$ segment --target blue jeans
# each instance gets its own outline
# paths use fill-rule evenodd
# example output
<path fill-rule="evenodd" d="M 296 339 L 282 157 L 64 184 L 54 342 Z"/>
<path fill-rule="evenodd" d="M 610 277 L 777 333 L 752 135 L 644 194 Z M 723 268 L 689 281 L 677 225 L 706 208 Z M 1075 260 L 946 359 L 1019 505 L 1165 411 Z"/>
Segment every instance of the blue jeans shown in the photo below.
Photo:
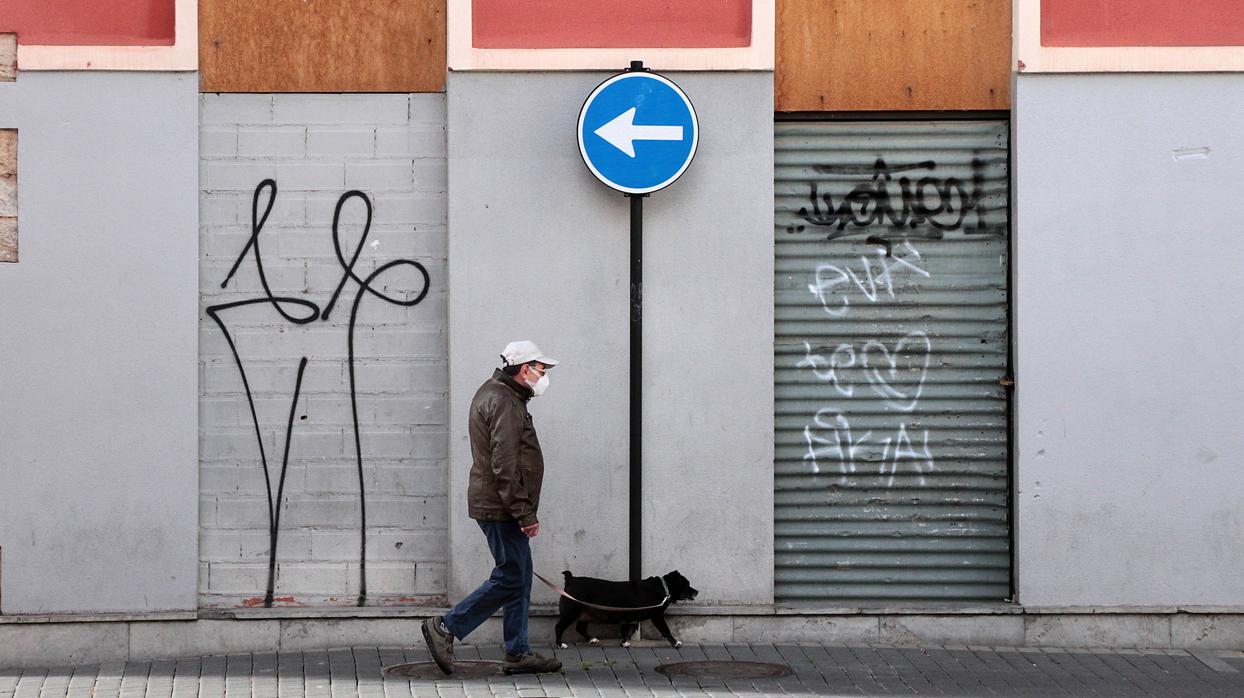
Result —
<path fill-rule="evenodd" d="M 527 631 L 533 568 L 529 539 L 522 531 L 516 521 L 493 522 L 489 521 L 476 521 L 487 538 L 488 545 L 496 564 L 489 578 L 448 613 L 442 621 L 456 638 L 463 639 L 479 626 L 499 608 L 503 608 L 503 630 L 506 653 L 519 654 L 530 651 Z"/>

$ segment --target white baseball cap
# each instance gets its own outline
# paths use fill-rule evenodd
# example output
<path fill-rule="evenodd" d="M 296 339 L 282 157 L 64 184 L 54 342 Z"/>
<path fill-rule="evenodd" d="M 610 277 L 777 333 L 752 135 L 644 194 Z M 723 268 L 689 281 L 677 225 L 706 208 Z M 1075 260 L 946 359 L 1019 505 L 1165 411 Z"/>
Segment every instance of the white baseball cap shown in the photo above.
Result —
<path fill-rule="evenodd" d="M 515 366 L 535 361 L 539 362 L 549 367 L 557 365 L 558 361 L 545 355 L 534 342 L 522 340 L 510 342 L 500 355 L 504 366 Z"/>

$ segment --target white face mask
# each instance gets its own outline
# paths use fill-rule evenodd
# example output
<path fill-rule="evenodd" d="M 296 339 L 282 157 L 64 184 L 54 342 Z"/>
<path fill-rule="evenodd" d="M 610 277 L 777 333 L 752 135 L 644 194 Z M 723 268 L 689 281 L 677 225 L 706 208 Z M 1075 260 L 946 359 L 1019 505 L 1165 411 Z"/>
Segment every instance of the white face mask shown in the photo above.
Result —
<path fill-rule="evenodd" d="M 549 379 L 547 374 L 542 376 L 533 384 L 529 384 L 534 396 L 541 396 L 546 391 L 549 384 Z"/>

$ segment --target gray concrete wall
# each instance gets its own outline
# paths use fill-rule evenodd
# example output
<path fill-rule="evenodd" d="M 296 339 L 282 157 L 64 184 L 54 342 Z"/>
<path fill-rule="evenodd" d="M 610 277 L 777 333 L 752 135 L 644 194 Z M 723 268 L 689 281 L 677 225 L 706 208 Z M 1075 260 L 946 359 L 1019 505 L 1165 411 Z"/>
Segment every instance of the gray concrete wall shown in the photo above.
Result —
<path fill-rule="evenodd" d="M 1244 379 L 1237 354 L 1244 336 L 1238 299 L 1244 289 L 1244 139 L 1235 116 L 1244 112 L 1244 75 L 1019 76 L 1015 98 L 1015 309 L 1017 389 L 1016 478 L 1019 600 L 1026 605 L 1244 604 L 1241 492 L 1244 488 L 1244 432 L 1238 426 Z"/>
<path fill-rule="evenodd" d="M 744 611 L 736 607 L 725 613 L 703 608 L 688 613 L 676 606 L 666 615 L 673 634 L 686 643 L 881 643 L 900 646 L 959 645 L 1010 647 L 1140 648 L 1238 651 L 1244 644 L 1244 614 L 1165 613 L 1161 614 L 1100 612 L 1104 609 L 1084 609 L 1076 613 L 1031 613 L 1015 607 L 1004 613 L 980 613 L 962 609 L 952 612 L 841 613 Z M 294 616 L 294 609 L 239 612 L 239 618 L 200 619 L 100 619 L 93 623 L 0 622 L 0 668 L 122 662 L 247 653 L 312 651 L 348 647 L 405 647 L 415 654 L 424 652 L 419 636 L 421 614 L 445 609 L 369 609 L 365 618 L 316 609 L 318 617 Z M 548 647 L 553 637 L 556 613 L 550 608 L 532 614 L 529 629 L 535 647 Z M 501 618 L 493 616 L 464 643 L 493 651 L 502 641 Z M 659 640 L 652 625 L 645 622 L 640 630 L 645 639 Z M 617 641 L 602 637 L 606 647 Z M 569 640 L 577 641 L 572 629 Z"/>
<path fill-rule="evenodd" d="M 281 513 L 274 574 L 276 603 L 345 605 L 357 600 L 366 573 L 368 604 L 436 602 L 445 596 L 446 531 L 447 369 L 445 325 L 445 95 L 208 95 L 201 97 L 201 367 L 200 594 L 205 607 L 262 603 L 270 563 L 269 493 L 245 384 L 225 333 L 206 312 L 211 307 L 265 297 L 254 254 L 248 254 L 226 286 L 221 285 L 250 239 L 256 186 L 270 177 L 278 186 L 274 206 L 259 235 L 264 271 L 272 293 L 328 307 L 346 272 L 335 254 L 332 230 L 335 206 L 346 191 L 360 190 L 373 205 L 373 217 L 354 272 L 362 279 L 395 259 L 415 261 L 428 271 L 427 296 L 407 308 L 366 293 L 353 323 L 355 391 L 358 412 L 363 490 L 355 447 L 349 353 L 352 308 L 361 285 L 348 280 L 330 313 L 303 324 L 288 321 L 269 302 L 223 310 L 218 314 L 233 339 L 254 400 L 265 451 L 273 507 Z M 424 279 L 405 263 L 378 276 L 375 286 L 399 301 L 413 302 L 424 288 Z M 344 206 L 338 228 L 347 261 L 359 245 L 367 215 L 364 201 L 354 196 Z M 295 411 L 288 462 L 281 477 L 292 401 Z M 366 571 L 359 542 L 366 509 Z M 299 361 L 308 358 L 301 386 L 296 389 Z M 306 316 L 307 309 L 286 304 L 292 316 Z M 260 215 L 271 197 L 266 189 L 259 197 Z"/>
<path fill-rule="evenodd" d="M 581 574 L 619 579 L 627 577 L 629 202 L 594 179 L 580 160 L 573 130 L 582 101 L 605 76 L 601 73 L 521 74 L 451 73 L 448 91 L 449 168 L 450 490 L 450 595 L 454 602 L 485 578 L 491 563 L 481 533 L 465 512 L 465 492 L 470 460 L 466 429 L 467 406 L 475 390 L 491 373 L 506 342 L 530 338 L 564 363 L 552 372 L 550 390 L 530 404 L 548 463 L 540 514 L 544 529 L 533 545 L 536 570 L 555 575 L 567 568 Z M 701 601 L 766 602 L 772 601 L 772 74 L 673 74 L 696 107 L 703 133 L 695 161 L 680 181 L 645 200 L 644 565 L 646 575 L 681 569 L 701 591 Z M 537 588 L 536 602 L 552 601 L 551 591 Z"/>
<path fill-rule="evenodd" d="M 138 73 L 21 73 L 16 82 L 0 83 L 0 128 L 18 128 L 20 262 L 0 266 L 0 610 L 6 614 L 193 609 L 196 602 L 196 531 L 197 145 L 197 74 Z"/>

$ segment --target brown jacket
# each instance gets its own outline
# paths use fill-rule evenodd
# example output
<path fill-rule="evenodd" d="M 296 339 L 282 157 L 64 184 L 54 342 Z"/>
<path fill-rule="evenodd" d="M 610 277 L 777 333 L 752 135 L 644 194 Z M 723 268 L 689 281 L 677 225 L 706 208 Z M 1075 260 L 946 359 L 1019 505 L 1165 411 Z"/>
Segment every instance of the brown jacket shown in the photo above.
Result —
<path fill-rule="evenodd" d="M 467 497 L 469 517 L 483 521 L 501 521 L 516 520 L 523 528 L 536 522 L 544 467 L 542 453 L 527 405 L 532 395 L 530 388 L 499 370 L 478 389 L 471 403 L 469 419 L 469 435 L 473 461 L 470 473 Z"/>

